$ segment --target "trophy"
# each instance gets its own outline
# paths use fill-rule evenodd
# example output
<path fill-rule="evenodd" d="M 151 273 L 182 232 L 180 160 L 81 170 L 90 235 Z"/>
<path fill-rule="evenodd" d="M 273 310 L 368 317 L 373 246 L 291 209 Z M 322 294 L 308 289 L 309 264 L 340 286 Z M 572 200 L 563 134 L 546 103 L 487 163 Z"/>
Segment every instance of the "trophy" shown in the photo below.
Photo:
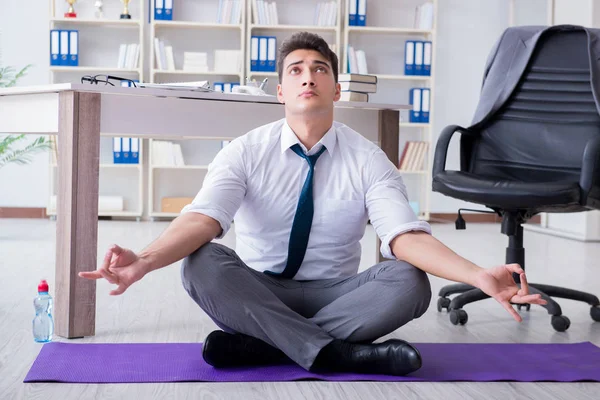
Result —
<path fill-rule="evenodd" d="M 95 17 L 98 19 L 100 19 L 104 18 L 103 5 L 103 1 L 101 0 L 96 0 L 94 6 L 96 9 L 95 13 Z"/>
<path fill-rule="evenodd" d="M 76 18 L 77 16 L 77 15 L 74 9 L 73 4 L 78 0 L 66 0 L 69 5 L 69 9 L 68 10 L 64 15 L 65 18 Z"/>
<path fill-rule="evenodd" d="M 121 0 L 121 1 L 124 5 L 124 9 L 122 14 L 120 15 L 120 19 L 131 19 L 131 14 L 130 16 L 128 6 L 130 1 L 131 0 Z"/>

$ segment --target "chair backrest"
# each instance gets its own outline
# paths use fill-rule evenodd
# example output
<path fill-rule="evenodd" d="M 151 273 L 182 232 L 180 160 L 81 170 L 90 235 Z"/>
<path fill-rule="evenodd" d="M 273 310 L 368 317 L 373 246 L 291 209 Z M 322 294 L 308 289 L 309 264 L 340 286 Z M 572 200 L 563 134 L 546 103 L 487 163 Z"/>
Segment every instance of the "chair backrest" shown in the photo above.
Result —
<path fill-rule="evenodd" d="M 585 30 L 550 30 L 540 37 L 526 70 L 517 86 L 505 104 L 481 129 L 481 134 L 475 142 L 463 146 L 469 154 L 462 154 L 469 158 L 468 171 L 476 174 L 494 178 L 526 182 L 569 181 L 578 182 L 580 174 L 582 157 L 585 145 L 590 138 L 600 135 L 600 120 L 592 92 L 591 84 L 587 36 Z"/>

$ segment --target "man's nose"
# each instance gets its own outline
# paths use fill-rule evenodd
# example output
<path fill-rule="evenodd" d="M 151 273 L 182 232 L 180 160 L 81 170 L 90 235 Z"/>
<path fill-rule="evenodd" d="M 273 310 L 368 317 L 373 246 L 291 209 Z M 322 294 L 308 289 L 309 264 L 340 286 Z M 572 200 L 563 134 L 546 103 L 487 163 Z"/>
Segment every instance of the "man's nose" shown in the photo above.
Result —
<path fill-rule="evenodd" d="M 303 76 L 304 81 L 303 82 L 303 86 L 307 86 L 314 87 L 315 85 L 312 72 L 308 71 L 304 73 L 304 78 Z"/>

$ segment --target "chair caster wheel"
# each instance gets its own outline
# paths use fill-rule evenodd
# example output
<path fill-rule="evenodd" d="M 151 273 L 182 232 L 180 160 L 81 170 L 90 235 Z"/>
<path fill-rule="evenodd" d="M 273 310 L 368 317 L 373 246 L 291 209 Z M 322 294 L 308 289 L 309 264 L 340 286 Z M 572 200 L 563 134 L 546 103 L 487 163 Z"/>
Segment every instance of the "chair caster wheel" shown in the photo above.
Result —
<path fill-rule="evenodd" d="M 453 325 L 463 325 L 467 323 L 468 319 L 468 315 L 465 310 L 459 309 L 452 309 L 454 310 L 450 310 L 450 320 Z"/>
<path fill-rule="evenodd" d="M 600 322 L 600 306 L 592 306 L 590 310 L 590 314 L 593 320 L 597 322 Z M 439 302 L 438 303 L 439 305 Z"/>
<path fill-rule="evenodd" d="M 526 311 L 530 311 L 531 305 L 532 304 L 518 304 L 517 307 L 518 310 L 520 311 L 522 307 L 526 307 L 525 308 Z"/>
<path fill-rule="evenodd" d="M 559 332 L 563 332 L 567 330 L 568 329 L 570 325 L 570 319 L 563 315 L 558 315 L 560 316 L 552 316 L 551 323 L 554 329 Z"/>
<path fill-rule="evenodd" d="M 450 299 L 444 297 L 440 297 L 437 302 L 437 309 L 439 313 L 440 311 L 441 313 L 442 309 L 446 309 L 448 312 L 451 301 Z"/>

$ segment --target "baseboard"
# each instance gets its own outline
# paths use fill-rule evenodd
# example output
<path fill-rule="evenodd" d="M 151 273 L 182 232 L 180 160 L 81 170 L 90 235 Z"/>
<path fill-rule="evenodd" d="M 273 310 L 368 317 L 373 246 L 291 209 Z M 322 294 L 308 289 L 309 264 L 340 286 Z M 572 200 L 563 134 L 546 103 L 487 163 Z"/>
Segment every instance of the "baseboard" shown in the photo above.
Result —
<path fill-rule="evenodd" d="M 497 214 L 465 212 L 461 212 L 461 215 L 467 223 L 501 223 L 501 218 Z M 454 223 L 457 217 L 457 213 L 430 213 L 430 222 L 449 223 Z M 529 224 L 540 224 L 541 219 L 540 215 L 537 215 L 526 222 Z"/>
<path fill-rule="evenodd" d="M 35 208 L 13 207 L 0 207 L 0 218 L 46 218 L 46 208 Z"/>
<path fill-rule="evenodd" d="M 32 208 L 10 207 L 0 207 L 0 218 L 47 218 L 46 212 L 46 208 Z M 500 223 L 502 219 L 495 214 L 479 213 L 463 212 L 462 215 L 466 222 L 471 223 Z M 455 213 L 430 213 L 430 222 L 447 223 L 452 223 L 456 220 L 457 214 Z M 540 216 L 538 215 L 527 221 L 530 224 L 540 224 Z"/>

